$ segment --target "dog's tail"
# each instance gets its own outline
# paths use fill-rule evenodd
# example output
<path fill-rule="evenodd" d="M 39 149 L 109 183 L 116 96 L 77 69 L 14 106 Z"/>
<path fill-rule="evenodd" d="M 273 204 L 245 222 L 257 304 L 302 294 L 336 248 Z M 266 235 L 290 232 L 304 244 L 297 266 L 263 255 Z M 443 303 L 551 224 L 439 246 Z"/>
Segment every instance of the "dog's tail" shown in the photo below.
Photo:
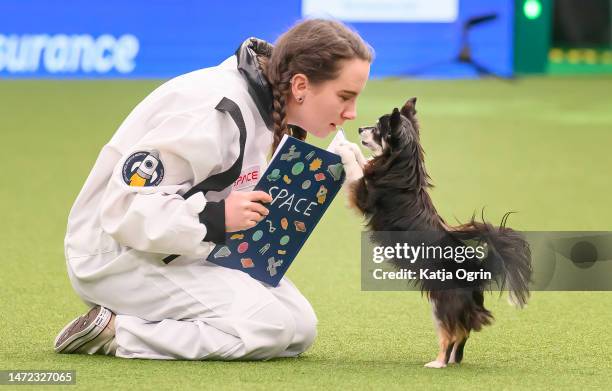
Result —
<path fill-rule="evenodd" d="M 496 281 L 501 290 L 508 288 L 510 300 L 518 307 L 522 307 L 526 304 L 529 297 L 529 284 L 532 276 L 531 251 L 528 243 L 520 233 L 506 226 L 507 220 L 512 211 L 503 216 L 500 226 L 496 227 L 484 221 L 479 223 L 473 216 L 470 222 L 453 228 L 451 234 L 457 234 L 461 237 L 474 239 L 486 245 L 485 257 L 481 264 L 484 270 L 491 272 L 492 280 Z"/>

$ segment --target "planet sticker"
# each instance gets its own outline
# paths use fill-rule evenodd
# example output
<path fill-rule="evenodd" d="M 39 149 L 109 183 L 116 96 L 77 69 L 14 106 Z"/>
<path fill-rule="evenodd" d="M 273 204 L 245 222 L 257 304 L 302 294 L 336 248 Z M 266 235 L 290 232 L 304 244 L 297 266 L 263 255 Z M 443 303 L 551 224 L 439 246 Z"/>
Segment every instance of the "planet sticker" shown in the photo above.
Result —
<path fill-rule="evenodd" d="M 263 236 L 263 232 L 262 230 L 258 230 L 253 233 L 252 240 L 255 241 L 255 242 L 260 240 Z"/>
<path fill-rule="evenodd" d="M 286 245 L 290 240 L 290 239 L 289 235 L 283 235 L 285 236 L 281 237 L 280 242 L 281 245 Z"/>
<path fill-rule="evenodd" d="M 304 223 L 300 221 L 294 221 L 294 224 L 296 231 L 301 232 L 306 232 L 306 227 Z"/>
<path fill-rule="evenodd" d="M 252 259 L 250 258 L 241 258 L 241 263 L 243 268 L 253 268 L 255 265 Z"/>
<path fill-rule="evenodd" d="M 239 244 L 237 248 L 238 253 L 243 253 L 247 251 L 248 249 L 248 242 L 243 242 Z"/>
<path fill-rule="evenodd" d="M 302 184 L 302 186 L 301 186 L 303 190 L 307 190 L 311 185 L 311 181 L 309 180 L 305 180 Z"/>
<path fill-rule="evenodd" d="M 304 169 L 304 163 L 302 162 L 298 162 L 294 164 L 291 170 L 292 174 L 295 175 L 299 175 Z"/>

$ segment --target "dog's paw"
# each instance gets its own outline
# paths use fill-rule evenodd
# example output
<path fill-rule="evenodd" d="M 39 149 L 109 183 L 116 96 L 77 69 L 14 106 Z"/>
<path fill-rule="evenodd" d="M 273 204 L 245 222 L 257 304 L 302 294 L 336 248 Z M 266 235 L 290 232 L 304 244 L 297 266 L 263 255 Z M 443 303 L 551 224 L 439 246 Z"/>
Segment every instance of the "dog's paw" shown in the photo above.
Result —
<path fill-rule="evenodd" d="M 356 181 L 363 177 L 363 168 L 359 164 L 355 155 L 349 143 L 343 143 L 335 147 L 334 152 L 341 156 L 342 163 L 346 174 L 345 186 Z"/>
<path fill-rule="evenodd" d="M 353 152 L 358 163 L 362 168 L 367 164 L 367 160 L 363 154 L 360 147 L 357 144 L 353 143 L 349 143 L 350 148 Z"/>
<path fill-rule="evenodd" d="M 347 143 L 348 147 L 352 150 L 355 155 L 355 156 L 362 155 L 361 149 L 360 148 L 357 144 L 353 143 Z"/>
<path fill-rule="evenodd" d="M 346 164 L 351 162 L 356 161 L 356 159 L 353 151 L 349 143 L 344 143 L 337 145 L 334 149 L 335 153 L 341 156 L 343 164 Z"/>
<path fill-rule="evenodd" d="M 424 367 L 431 368 L 441 369 L 446 367 L 446 365 L 444 362 L 436 361 L 432 361 L 424 365 Z"/>

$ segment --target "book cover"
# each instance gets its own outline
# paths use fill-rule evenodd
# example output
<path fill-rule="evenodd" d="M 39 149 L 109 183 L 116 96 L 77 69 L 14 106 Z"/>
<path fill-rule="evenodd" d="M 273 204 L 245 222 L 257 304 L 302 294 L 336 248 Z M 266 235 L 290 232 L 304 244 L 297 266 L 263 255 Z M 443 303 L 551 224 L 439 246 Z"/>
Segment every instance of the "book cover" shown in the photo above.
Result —
<path fill-rule="evenodd" d="M 269 215 L 251 229 L 226 234 L 226 244 L 216 245 L 206 260 L 218 265 L 243 271 L 258 280 L 276 287 L 340 189 L 345 178 L 345 174 L 340 156 L 289 136 L 285 136 L 264 173 L 253 190 L 265 191 L 272 196 L 272 202 L 265 204 L 269 211 Z M 340 130 L 328 149 L 332 148 L 343 135 Z"/>

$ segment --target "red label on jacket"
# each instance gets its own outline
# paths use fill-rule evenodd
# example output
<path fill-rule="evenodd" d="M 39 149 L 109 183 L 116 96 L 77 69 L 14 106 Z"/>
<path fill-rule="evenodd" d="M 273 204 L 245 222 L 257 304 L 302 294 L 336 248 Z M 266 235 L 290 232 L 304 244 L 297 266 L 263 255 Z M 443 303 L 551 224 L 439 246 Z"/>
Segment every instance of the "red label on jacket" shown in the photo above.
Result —
<path fill-rule="evenodd" d="M 236 180 L 233 185 L 233 190 L 238 190 L 250 187 L 254 187 L 259 180 L 260 170 L 260 166 L 251 166 L 241 172 L 240 176 Z"/>

